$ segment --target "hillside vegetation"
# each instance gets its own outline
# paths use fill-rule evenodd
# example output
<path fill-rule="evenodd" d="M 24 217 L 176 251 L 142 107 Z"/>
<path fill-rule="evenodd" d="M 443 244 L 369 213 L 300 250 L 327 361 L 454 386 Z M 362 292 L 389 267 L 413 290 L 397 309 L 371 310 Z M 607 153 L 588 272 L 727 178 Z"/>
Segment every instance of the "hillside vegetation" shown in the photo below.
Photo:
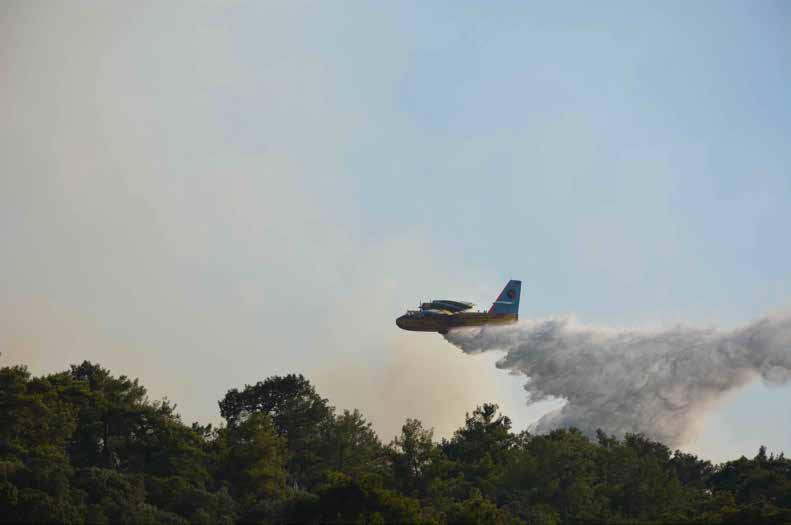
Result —
<path fill-rule="evenodd" d="M 24 366 L 0 368 L 0 522 L 125 523 L 504 523 L 550 524 L 593 523 L 791 523 L 791 462 L 782 456 L 768 456 L 763 448 L 751 459 L 741 458 L 717 465 L 634 434 L 620 440 L 600 432 L 594 441 L 572 428 L 541 435 L 511 432 L 511 422 L 492 403 L 475 408 L 450 439 L 434 440 L 430 428 L 410 418 L 392 443 L 382 443 L 360 411 L 336 411 L 302 375 L 275 376 L 253 385 L 228 391 L 218 405 L 226 424 L 218 428 L 182 422 L 169 401 L 149 402 L 144 386 L 125 376 L 116 377 L 98 365 L 85 362 L 64 372 L 34 378 Z"/>

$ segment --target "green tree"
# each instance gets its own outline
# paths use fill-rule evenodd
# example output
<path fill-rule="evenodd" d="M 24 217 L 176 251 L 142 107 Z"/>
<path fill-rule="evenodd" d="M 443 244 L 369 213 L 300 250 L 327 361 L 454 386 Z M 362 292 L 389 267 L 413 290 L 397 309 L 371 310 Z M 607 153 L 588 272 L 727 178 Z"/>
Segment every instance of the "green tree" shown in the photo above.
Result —
<path fill-rule="evenodd" d="M 41 522 L 56 521 L 66 523 L 77 522 L 82 519 L 81 497 L 71 489 L 70 478 L 74 474 L 64 447 L 77 426 L 76 410 L 63 399 L 64 386 L 47 378 L 31 378 L 26 366 L 0 368 L 0 520 L 12 522 Z"/>
<path fill-rule="evenodd" d="M 186 520 L 173 513 L 165 511 L 147 503 L 145 485 L 142 475 L 124 474 L 112 469 L 92 467 L 79 470 L 74 481 L 75 485 L 86 497 L 86 521 L 93 523 L 163 523 L 186 524 Z"/>
<path fill-rule="evenodd" d="M 510 514 L 505 510 L 500 508 L 490 500 L 483 497 L 479 490 L 475 489 L 471 493 L 470 497 L 461 502 L 451 505 L 447 513 L 446 518 L 448 523 L 463 525 L 497 525 L 518 524 L 523 522 Z"/>
<path fill-rule="evenodd" d="M 233 428 L 255 413 L 263 413 L 271 417 L 278 435 L 284 438 L 291 453 L 288 465 L 288 470 L 294 481 L 301 485 L 310 485 L 318 478 L 322 461 L 321 454 L 322 436 L 327 424 L 332 422 L 333 410 L 328 404 L 327 400 L 320 397 L 308 380 L 301 375 L 290 374 L 286 376 L 274 376 L 254 385 L 247 385 L 241 392 L 236 389 L 229 390 L 219 404 L 222 417 L 228 421 L 228 426 Z"/>
<path fill-rule="evenodd" d="M 319 499 L 316 520 L 323 523 L 428 523 L 432 521 L 430 517 L 423 515 L 418 501 L 383 487 L 381 482 L 371 477 L 355 479 L 338 472 L 326 472 L 324 481 L 316 488 Z"/>
<path fill-rule="evenodd" d="M 383 472 L 384 466 L 384 450 L 378 437 L 372 428 L 371 423 L 367 421 L 357 409 L 351 412 L 346 410 L 324 426 L 324 430 L 321 448 L 324 468 L 342 472 L 354 477 L 364 473 Z"/>
<path fill-rule="evenodd" d="M 455 432 L 451 440 L 443 443 L 442 447 L 449 458 L 466 463 L 475 463 L 488 456 L 496 464 L 502 464 L 506 461 L 509 450 L 514 442 L 514 437 L 511 433 L 511 419 L 498 413 L 498 405 L 488 403 L 476 408 L 471 415 L 467 414 L 465 418 L 465 425 Z"/>
<path fill-rule="evenodd" d="M 495 497 L 497 483 L 510 456 L 515 440 L 514 435 L 510 432 L 511 422 L 509 418 L 498 413 L 498 406 L 494 404 L 485 404 L 476 408 L 471 415 L 466 414 L 465 425 L 455 432 L 451 440 L 443 440 L 440 446 L 446 457 L 452 463 L 438 466 L 448 471 L 446 475 L 459 475 L 463 480 L 463 484 L 456 483 L 456 497 L 460 496 L 459 489 L 465 493 L 475 487 L 489 497 Z"/>
<path fill-rule="evenodd" d="M 597 462 L 599 449 L 576 429 L 561 429 L 546 435 L 532 436 L 522 435 L 505 470 L 502 484 L 503 499 L 523 518 L 528 519 L 538 513 L 542 515 L 542 519 L 551 521 L 551 513 L 538 511 L 542 508 L 551 508 L 564 521 L 589 521 L 601 518 L 602 498 L 597 492 Z"/>
<path fill-rule="evenodd" d="M 433 429 L 424 429 L 421 422 L 416 419 L 408 419 L 402 427 L 401 434 L 393 440 L 389 447 L 393 476 L 401 490 L 408 494 L 418 493 L 424 496 L 427 492 L 426 477 L 426 469 L 432 461 L 436 459 L 438 451 L 433 441 Z"/>
<path fill-rule="evenodd" d="M 119 468 L 121 459 L 118 448 L 130 445 L 129 441 L 135 427 L 139 426 L 142 411 L 146 397 L 146 390 L 137 381 L 122 375 L 118 378 L 114 378 L 109 371 L 85 360 L 81 365 L 71 365 L 71 375 L 73 379 L 86 385 L 88 394 L 78 405 L 79 413 L 79 423 L 69 448 L 69 454 L 75 466 L 87 466 L 100 465 L 107 468 Z"/>
<path fill-rule="evenodd" d="M 708 461 L 699 459 L 697 456 L 676 450 L 670 461 L 671 465 L 675 471 L 678 478 L 681 483 L 686 486 L 701 490 L 705 490 L 708 482 L 714 471 L 713 465 Z"/>
<path fill-rule="evenodd" d="M 285 468 L 287 453 L 284 440 L 276 432 L 270 418 L 264 413 L 255 413 L 236 425 L 223 430 L 220 436 L 219 476 L 228 482 L 235 497 L 249 498 L 272 497 L 282 494 L 286 486 L 286 472 Z"/>
<path fill-rule="evenodd" d="M 671 461 L 670 450 L 665 445 L 651 440 L 639 434 L 627 434 L 622 442 L 604 450 L 600 462 L 603 482 L 600 493 L 605 494 L 609 502 L 609 511 L 633 520 L 653 520 L 678 521 L 687 518 L 687 512 L 694 503 L 694 491 L 683 486 L 677 474 L 676 466 Z"/>

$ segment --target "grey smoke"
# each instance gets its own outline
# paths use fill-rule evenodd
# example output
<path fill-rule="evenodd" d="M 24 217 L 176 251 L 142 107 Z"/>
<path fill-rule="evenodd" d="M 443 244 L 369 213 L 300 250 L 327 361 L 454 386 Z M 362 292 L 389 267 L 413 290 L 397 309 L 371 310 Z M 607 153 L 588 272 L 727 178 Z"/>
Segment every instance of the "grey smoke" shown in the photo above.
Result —
<path fill-rule="evenodd" d="M 526 388 L 529 403 L 549 398 L 564 398 L 567 402 L 561 408 L 542 417 L 530 430 L 537 432 L 546 432 L 557 428 L 574 426 L 591 435 L 598 429 L 620 436 L 630 432 L 639 432 L 672 446 L 683 445 L 694 435 L 706 410 L 727 393 L 759 378 L 772 385 L 779 385 L 791 380 L 791 316 L 763 318 L 741 328 L 729 331 L 683 327 L 653 331 L 620 331 L 580 325 L 567 318 L 523 322 L 513 326 L 452 330 L 445 338 L 468 354 L 500 349 L 506 353 L 496 366 L 527 376 Z"/>

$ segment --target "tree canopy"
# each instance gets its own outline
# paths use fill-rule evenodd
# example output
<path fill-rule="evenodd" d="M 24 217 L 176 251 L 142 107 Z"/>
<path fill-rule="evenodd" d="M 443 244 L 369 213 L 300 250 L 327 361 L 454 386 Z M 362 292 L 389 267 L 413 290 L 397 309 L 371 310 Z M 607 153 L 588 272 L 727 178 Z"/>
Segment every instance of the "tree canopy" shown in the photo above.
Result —
<path fill-rule="evenodd" d="M 359 410 L 336 411 L 302 375 L 272 376 L 252 386 L 230 390 L 218 404 L 226 425 L 184 424 L 169 401 L 151 401 L 139 381 L 113 374 L 95 363 L 85 362 L 58 373 L 34 378 L 24 366 L 0 368 L 0 522 L 115 523 L 482 523 L 486 524 L 669 523 L 791 523 L 791 461 L 762 447 L 752 459 L 743 457 L 717 465 L 633 433 L 621 439 L 599 432 L 593 440 L 572 427 L 541 435 L 512 432 L 510 419 L 493 403 L 475 407 L 452 437 L 435 442 L 432 429 L 415 419 L 406 419 L 400 434 L 385 445 Z"/>

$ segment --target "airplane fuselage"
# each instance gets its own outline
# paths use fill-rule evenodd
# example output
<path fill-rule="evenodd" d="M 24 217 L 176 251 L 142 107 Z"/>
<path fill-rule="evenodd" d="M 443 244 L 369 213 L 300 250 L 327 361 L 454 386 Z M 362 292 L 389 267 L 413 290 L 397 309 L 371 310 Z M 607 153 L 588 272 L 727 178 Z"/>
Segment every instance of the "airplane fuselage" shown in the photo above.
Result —
<path fill-rule="evenodd" d="M 449 329 L 463 327 L 490 325 L 501 325 L 517 322 L 518 314 L 505 313 L 469 312 L 451 313 L 423 311 L 414 311 L 406 314 L 396 319 L 396 325 L 405 330 L 446 333 Z"/>

